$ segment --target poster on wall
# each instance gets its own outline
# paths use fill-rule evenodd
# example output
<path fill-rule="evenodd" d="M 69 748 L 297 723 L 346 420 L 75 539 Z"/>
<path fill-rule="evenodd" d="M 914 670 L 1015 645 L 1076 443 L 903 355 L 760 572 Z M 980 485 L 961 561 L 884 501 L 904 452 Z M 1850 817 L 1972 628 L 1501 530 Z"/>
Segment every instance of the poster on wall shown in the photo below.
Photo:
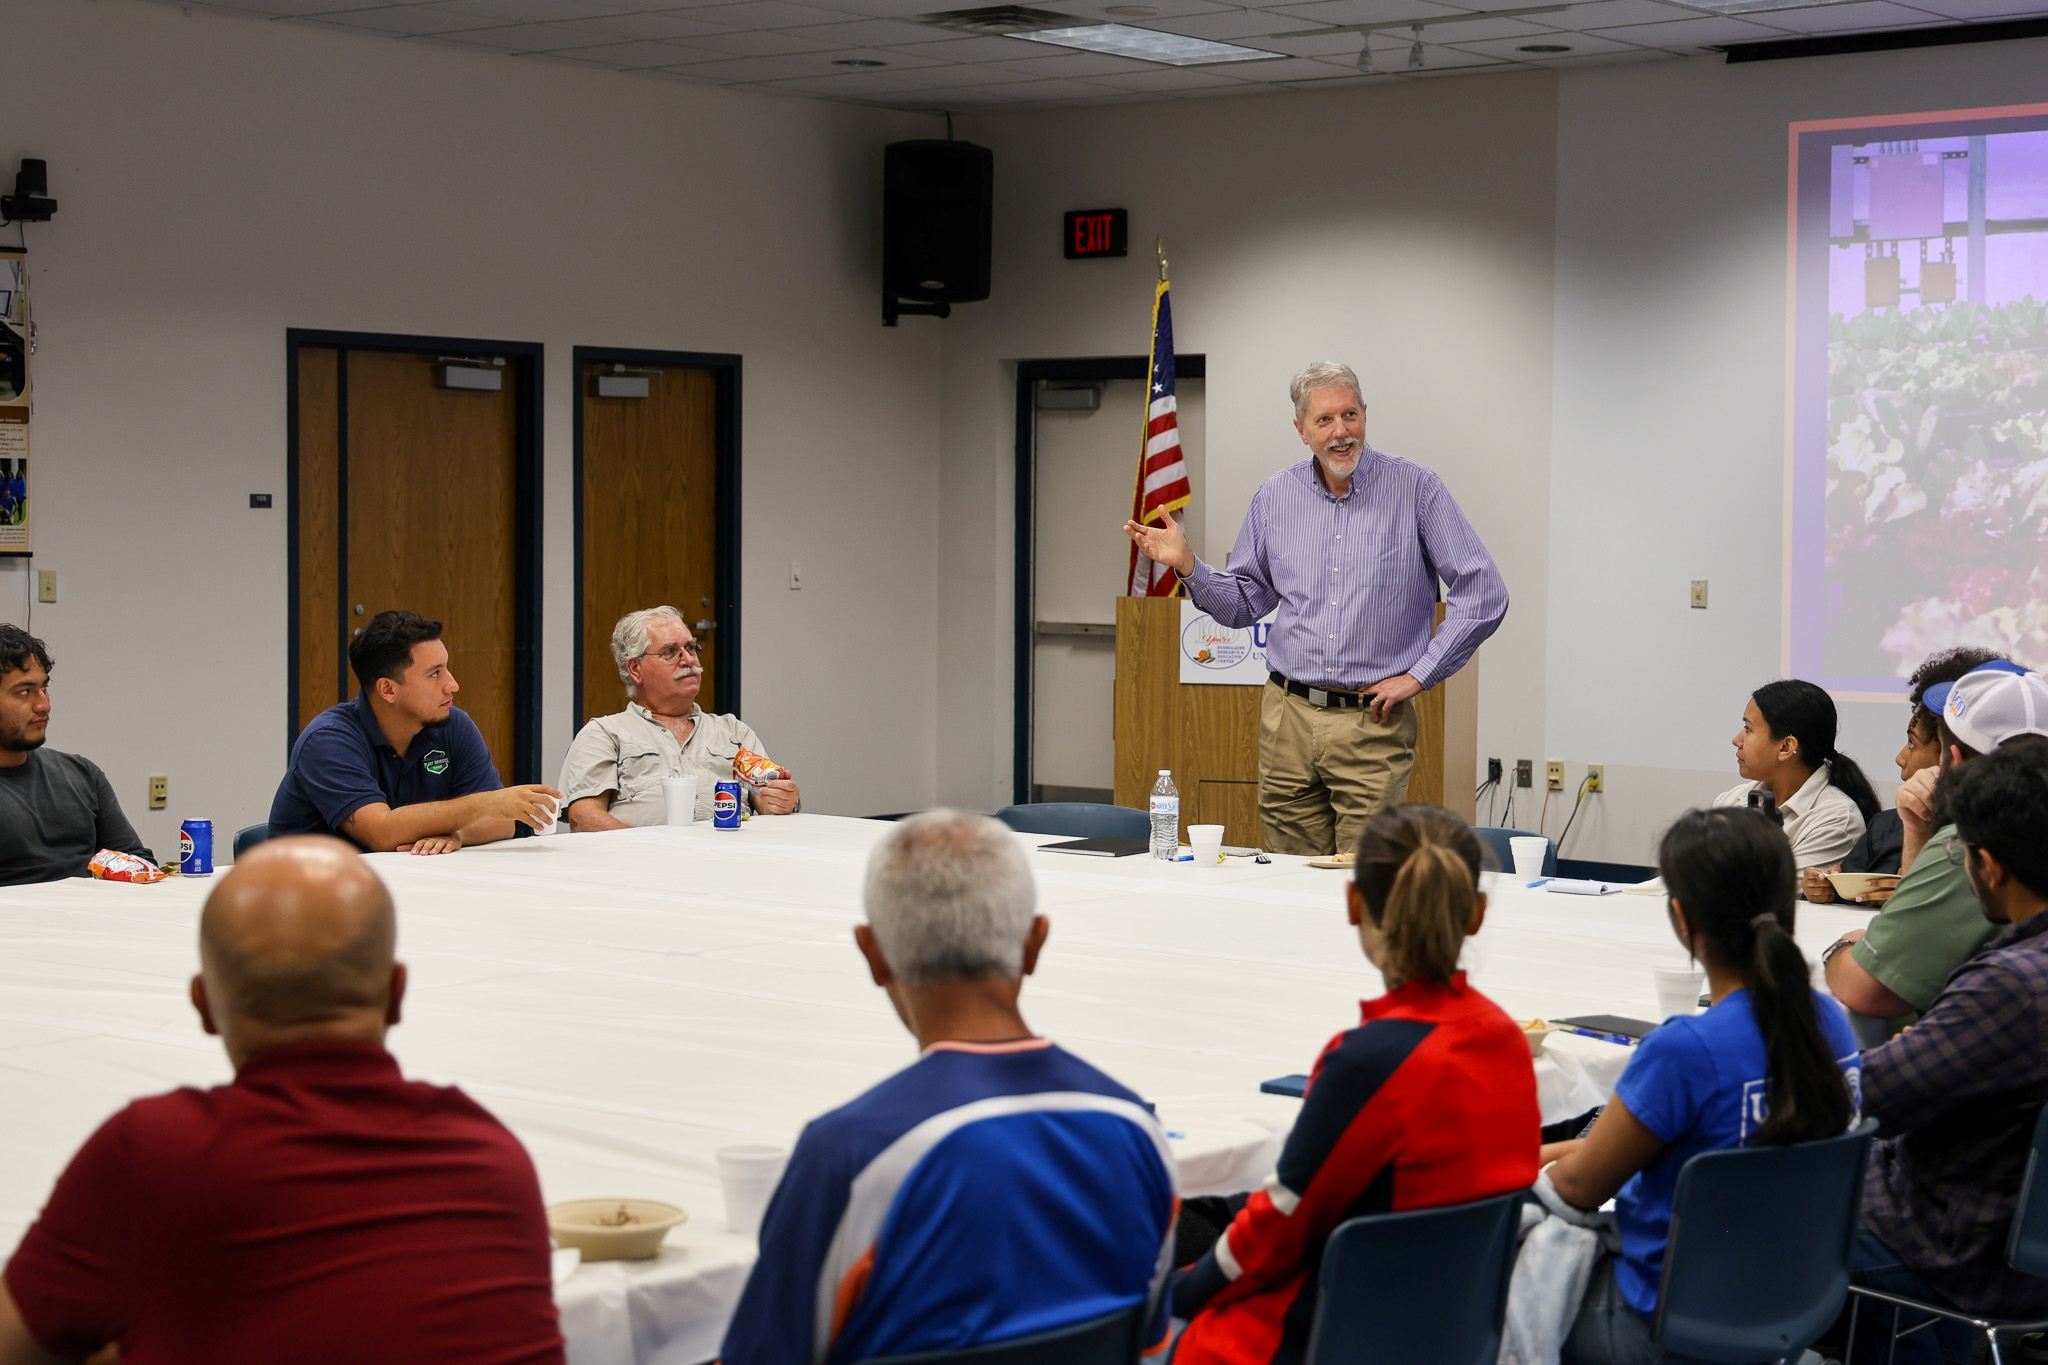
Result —
<path fill-rule="evenodd" d="M 31 331 L 26 254 L 17 248 L 0 248 L 0 555 L 26 555 L 31 553 L 28 486 L 31 401 L 29 366 Z"/>
<path fill-rule="evenodd" d="M 1180 604 L 1180 683 L 1263 686 L 1267 680 L 1266 645 L 1275 615 L 1271 613 L 1248 628 L 1223 626 L 1184 597 Z"/>

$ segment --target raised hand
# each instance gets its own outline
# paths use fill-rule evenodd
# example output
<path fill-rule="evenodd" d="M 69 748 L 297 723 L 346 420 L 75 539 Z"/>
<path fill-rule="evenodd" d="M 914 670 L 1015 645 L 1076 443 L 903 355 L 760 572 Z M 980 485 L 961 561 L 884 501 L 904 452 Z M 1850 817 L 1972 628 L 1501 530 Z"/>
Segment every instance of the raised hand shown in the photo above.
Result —
<path fill-rule="evenodd" d="M 1143 525 L 1133 520 L 1127 520 L 1123 528 L 1126 534 L 1150 560 L 1166 565 L 1182 576 L 1190 575 L 1195 569 L 1195 558 L 1189 545 L 1177 514 L 1168 514 L 1166 526 Z"/>

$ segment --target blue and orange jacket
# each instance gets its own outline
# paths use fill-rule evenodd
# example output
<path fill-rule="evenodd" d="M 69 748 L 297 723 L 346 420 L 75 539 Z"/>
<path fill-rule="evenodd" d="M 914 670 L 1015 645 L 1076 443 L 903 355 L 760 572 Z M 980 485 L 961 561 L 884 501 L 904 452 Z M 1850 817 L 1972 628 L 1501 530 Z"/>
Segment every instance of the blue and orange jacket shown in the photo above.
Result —
<path fill-rule="evenodd" d="M 1520 1028 L 1458 972 L 1446 983 L 1411 983 L 1361 1005 L 1362 1024 L 1331 1039 L 1318 1058 L 1297 1119 L 1272 1176 L 1249 1199 L 1212 1251 L 1177 1276 L 1172 1290 L 1173 1314 L 1191 1320 L 1175 1348 L 1174 1365 L 1289 1365 L 1304 1358 L 1314 1311 L 1323 1244 L 1339 1224 L 1355 1216 L 1467 1202 L 1529 1186 L 1537 1175 L 1540 1123 L 1530 1052 Z"/>
<path fill-rule="evenodd" d="M 853 1102 L 807 1125 L 764 1218 L 757 1261 L 724 1341 L 723 1365 L 818 1365 L 999 1342 L 1145 1304 L 1159 1340 L 1166 1326 L 1164 1293 L 1178 1203 L 1171 1154 L 1159 1123 L 1135 1094 L 1045 1039 L 998 1045 L 942 1043 Z"/>

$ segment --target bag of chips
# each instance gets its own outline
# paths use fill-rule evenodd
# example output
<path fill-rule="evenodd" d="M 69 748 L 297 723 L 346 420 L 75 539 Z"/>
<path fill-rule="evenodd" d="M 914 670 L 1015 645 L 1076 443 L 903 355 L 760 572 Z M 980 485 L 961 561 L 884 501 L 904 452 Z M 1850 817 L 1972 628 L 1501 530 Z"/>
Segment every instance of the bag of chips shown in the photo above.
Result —
<path fill-rule="evenodd" d="M 88 869 L 91 877 L 102 880 L 143 884 L 158 882 L 170 876 L 166 870 L 139 856 L 103 848 L 90 859 Z"/>
<path fill-rule="evenodd" d="M 734 772 L 736 777 L 752 786 L 758 787 L 768 782 L 784 778 L 787 773 L 765 755 L 754 752 L 742 746 L 738 748 L 733 761 Z"/>

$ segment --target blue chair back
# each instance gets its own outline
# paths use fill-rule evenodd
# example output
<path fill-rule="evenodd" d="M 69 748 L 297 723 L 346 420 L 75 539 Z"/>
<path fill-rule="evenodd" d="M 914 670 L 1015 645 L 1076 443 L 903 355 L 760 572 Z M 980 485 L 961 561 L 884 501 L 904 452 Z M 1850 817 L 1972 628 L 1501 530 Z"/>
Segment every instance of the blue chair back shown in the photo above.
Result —
<path fill-rule="evenodd" d="M 1850 1248 L 1855 1234 L 1874 1121 L 1867 1121 L 1838 1137 L 1788 1146 L 1735 1148 L 1701 1154 L 1688 1161 L 1679 1175 L 1659 1297 L 1656 1332 L 1664 1351 L 1710 1361 L 1749 1362 L 1795 1358 L 1835 1320 L 1848 1292 Z"/>
<path fill-rule="evenodd" d="M 1496 1365 L 1525 1191 L 1464 1204 L 1358 1217 L 1342 1223 L 1326 1242 L 1307 1356 L 1307 1365 Z"/>
<path fill-rule="evenodd" d="M 1490 854 L 1498 870 L 1512 874 L 1514 869 L 1510 839 L 1517 837 L 1545 837 L 1532 832 L 1503 827 L 1475 826 L 1474 831 Z M 1558 875 L 1557 847 L 1554 841 L 1546 840 L 1547 845 L 1541 875 L 1551 877 Z"/>
<path fill-rule="evenodd" d="M 1017 832 L 1074 837 L 1104 837 L 1150 839 L 1150 812 L 1108 804 L 1077 802 L 1051 802 L 1007 806 L 996 813 L 996 818 Z"/>
<path fill-rule="evenodd" d="M 266 822 L 240 828 L 236 834 L 233 843 L 233 855 L 237 861 L 249 849 L 267 840 L 269 833 Z"/>
<path fill-rule="evenodd" d="M 1004 1341 L 960 1349 L 871 1358 L 860 1365 L 1135 1365 L 1143 1348 L 1146 1305 L 1140 1305 L 1069 1326 Z"/>
<path fill-rule="evenodd" d="M 2017 1271 L 2039 1278 L 2048 1278 L 2048 1108 L 2044 1108 L 2036 1121 L 2032 1148 L 2020 1188 L 2018 1206 L 2007 1246 L 2008 1263 Z"/>

